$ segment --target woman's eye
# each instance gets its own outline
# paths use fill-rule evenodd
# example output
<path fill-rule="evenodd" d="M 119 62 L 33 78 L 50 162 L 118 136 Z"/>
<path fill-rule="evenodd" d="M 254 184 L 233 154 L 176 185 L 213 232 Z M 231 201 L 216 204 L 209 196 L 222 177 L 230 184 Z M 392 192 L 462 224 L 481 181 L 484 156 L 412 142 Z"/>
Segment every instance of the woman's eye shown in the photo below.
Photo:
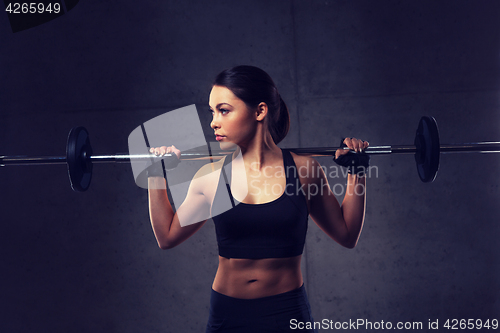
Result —
<path fill-rule="evenodd" d="M 218 112 L 222 114 L 226 114 L 230 111 L 227 109 L 226 109 L 220 108 L 222 109 L 218 109 Z M 211 109 L 207 110 L 213 115 L 214 115 L 215 111 Z"/>

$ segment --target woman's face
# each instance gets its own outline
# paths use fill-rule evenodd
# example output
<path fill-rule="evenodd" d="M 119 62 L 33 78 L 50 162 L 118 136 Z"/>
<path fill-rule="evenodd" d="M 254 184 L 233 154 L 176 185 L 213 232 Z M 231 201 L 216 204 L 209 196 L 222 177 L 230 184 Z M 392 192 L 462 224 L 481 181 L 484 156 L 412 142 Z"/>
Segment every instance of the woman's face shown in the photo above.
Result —
<path fill-rule="evenodd" d="M 258 122 L 256 118 L 256 113 L 249 110 L 246 104 L 232 93 L 228 88 L 219 86 L 214 86 L 210 94 L 209 105 L 213 115 L 211 126 L 214 130 L 216 136 L 216 140 L 220 143 L 221 149 L 227 149 L 235 144 L 239 146 L 244 145 L 254 137 Z"/>

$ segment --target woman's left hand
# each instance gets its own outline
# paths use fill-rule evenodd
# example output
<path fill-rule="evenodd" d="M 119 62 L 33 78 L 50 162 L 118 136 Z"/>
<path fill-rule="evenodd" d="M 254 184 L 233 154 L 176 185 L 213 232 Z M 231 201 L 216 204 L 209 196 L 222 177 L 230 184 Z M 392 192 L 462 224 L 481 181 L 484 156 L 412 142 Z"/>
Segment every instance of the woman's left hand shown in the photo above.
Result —
<path fill-rule="evenodd" d="M 335 158 L 337 158 L 341 155 L 345 155 L 346 154 L 351 150 L 357 152 L 361 152 L 369 146 L 369 142 L 354 138 L 345 138 L 343 142 L 349 149 L 350 150 L 343 149 L 339 149 L 336 151 Z"/>

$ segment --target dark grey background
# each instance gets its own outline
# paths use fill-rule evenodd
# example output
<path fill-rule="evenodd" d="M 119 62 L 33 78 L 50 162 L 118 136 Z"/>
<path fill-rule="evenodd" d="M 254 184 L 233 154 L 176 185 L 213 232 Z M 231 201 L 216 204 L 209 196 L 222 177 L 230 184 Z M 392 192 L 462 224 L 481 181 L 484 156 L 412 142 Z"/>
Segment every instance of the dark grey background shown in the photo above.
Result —
<path fill-rule="evenodd" d="M 0 154 L 63 155 L 68 129 L 79 124 L 88 128 L 95 153 L 127 152 L 127 135 L 142 122 L 170 110 L 197 103 L 209 135 L 209 113 L 205 112 L 211 81 L 220 70 L 238 64 L 258 65 L 272 75 L 291 111 L 292 128 L 282 147 L 337 146 L 340 136 L 357 136 L 373 144 L 411 144 L 421 115 L 432 115 L 438 120 L 442 143 L 500 140 L 500 35 L 500 1 L 415 1 L 114 1 L 82 0 L 73 10 L 53 21 L 19 33 L 12 34 L 6 14 L 0 14 Z M 206 323 L 210 289 L 217 263 L 217 251 L 212 221 L 207 223 L 197 234 L 175 249 L 162 251 L 157 247 L 148 219 L 146 191 L 136 187 L 128 164 L 95 164 L 92 185 L 86 193 L 71 192 L 65 166 L 9 167 L 0 168 L 1 208 L 0 252 L 1 256 L 0 331 L 11 332 L 202 332 Z M 303 272 L 315 320 L 328 319 L 341 322 L 360 319 L 376 322 L 422 322 L 426 328 L 428 320 L 467 319 L 500 318 L 499 158 L 497 154 L 443 154 L 437 180 L 431 184 L 420 183 L 412 156 L 392 156 L 372 158 L 380 173 L 369 180 L 366 223 L 358 246 L 353 250 L 343 249 L 311 223 L 303 260 Z M 333 166 L 329 158 L 318 159 L 327 167 Z M 345 183 L 345 179 L 331 179 L 332 183 Z"/>

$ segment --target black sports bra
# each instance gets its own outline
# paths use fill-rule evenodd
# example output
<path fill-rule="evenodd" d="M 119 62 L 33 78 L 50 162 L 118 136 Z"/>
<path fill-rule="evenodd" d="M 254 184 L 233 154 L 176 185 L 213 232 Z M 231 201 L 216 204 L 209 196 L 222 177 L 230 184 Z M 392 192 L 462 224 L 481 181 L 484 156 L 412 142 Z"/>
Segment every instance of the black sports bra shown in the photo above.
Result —
<path fill-rule="evenodd" d="M 293 158 L 289 151 L 282 150 L 284 165 L 284 171 L 286 175 L 286 187 L 284 192 L 280 197 L 273 201 L 261 204 L 247 204 L 236 201 L 230 191 L 231 171 L 231 155 L 226 156 L 212 206 L 212 213 L 215 226 L 219 252 L 220 256 L 228 258 L 244 258 L 248 259 L 281 258 L 292 257 L 302 254 L 308 225 L 308 211 L 304 193 L 302 189 Z"/>

